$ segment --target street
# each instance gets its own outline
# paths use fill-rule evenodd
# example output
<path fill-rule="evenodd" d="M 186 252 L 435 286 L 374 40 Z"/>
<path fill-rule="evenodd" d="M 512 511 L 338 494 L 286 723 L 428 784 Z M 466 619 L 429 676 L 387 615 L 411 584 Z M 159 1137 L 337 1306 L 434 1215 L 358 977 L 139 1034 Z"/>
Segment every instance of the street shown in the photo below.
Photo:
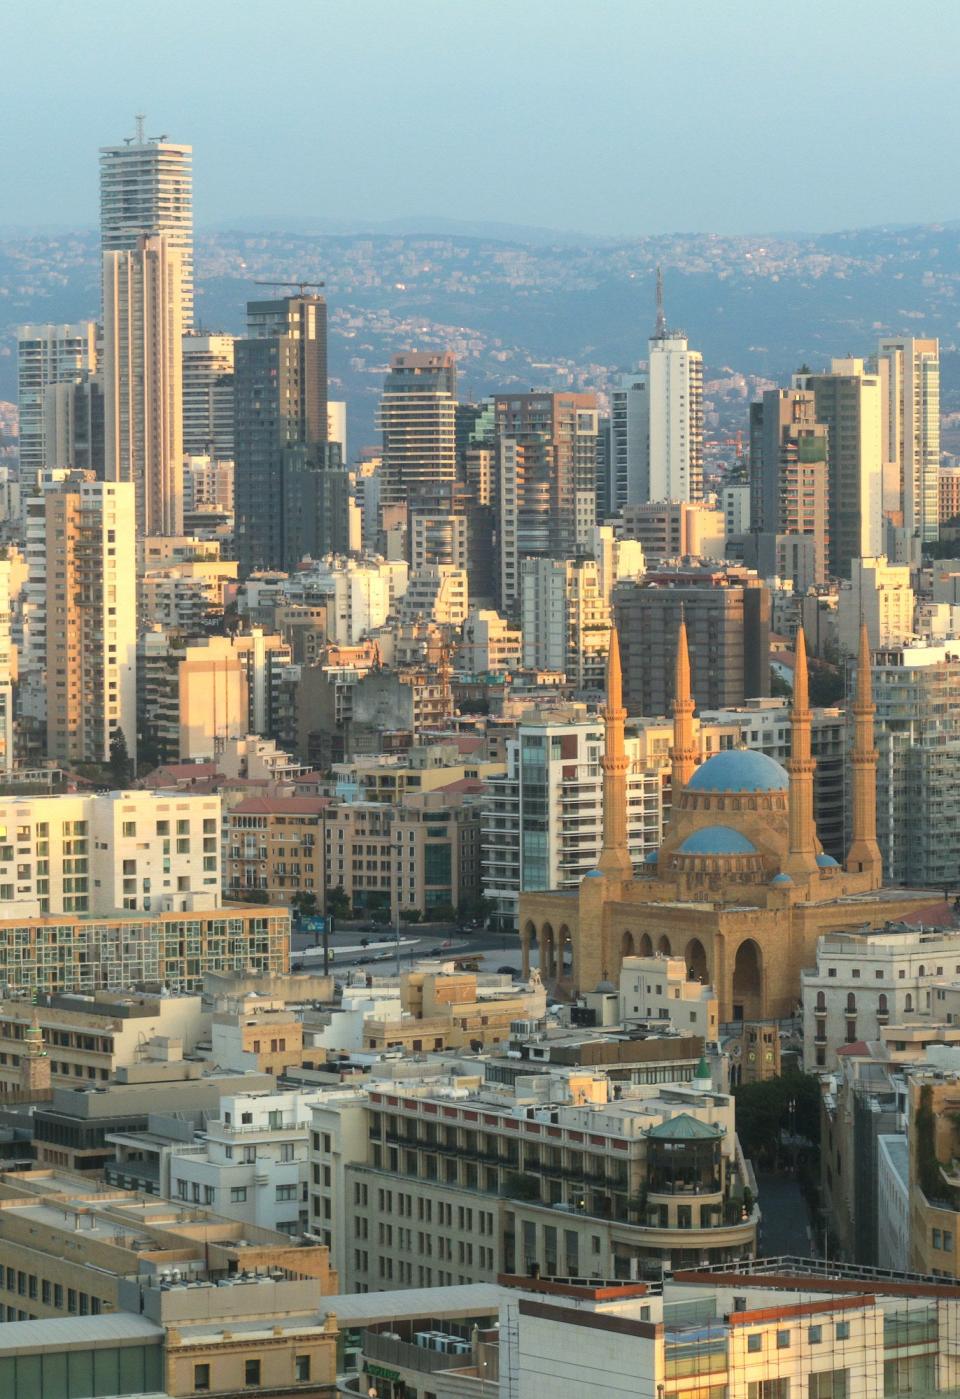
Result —
<path fill-rule="evenodd" d="M 811 1255 L 809 1219 L 805 1200 L 795 1177 L 786 1175 L 760 1174 L 757 1178 L 761 1219 L 760 1239 L 758 1243 L 758 1253 L 762 1256 L 792 1255 L 806 1257 Z"/>

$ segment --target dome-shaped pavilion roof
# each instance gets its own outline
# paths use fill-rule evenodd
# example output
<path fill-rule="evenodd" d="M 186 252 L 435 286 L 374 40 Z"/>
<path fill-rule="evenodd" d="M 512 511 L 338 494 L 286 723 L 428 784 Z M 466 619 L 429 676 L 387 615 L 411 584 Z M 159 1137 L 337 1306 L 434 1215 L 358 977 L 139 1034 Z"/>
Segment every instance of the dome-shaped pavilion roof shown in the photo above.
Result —
<path fill-rule="evenodd" d="M 744 855 L 757 853 L 754 844 L 744 835 L 731 827 L 720 825 L 711 825 L 696 830 L 687 837 L 678 848 L 678 853 L 683 854 L 712 855 Z"/>
<path fill-rule="evenodd" d="M 773 759 L 756 750 L 722 750 L 710 758 L 695 771 L 688 784 L 688 790 L 706 792 L 761 792 L 784 791 L 789 788 L 789 777 L 785 769 Z"/>

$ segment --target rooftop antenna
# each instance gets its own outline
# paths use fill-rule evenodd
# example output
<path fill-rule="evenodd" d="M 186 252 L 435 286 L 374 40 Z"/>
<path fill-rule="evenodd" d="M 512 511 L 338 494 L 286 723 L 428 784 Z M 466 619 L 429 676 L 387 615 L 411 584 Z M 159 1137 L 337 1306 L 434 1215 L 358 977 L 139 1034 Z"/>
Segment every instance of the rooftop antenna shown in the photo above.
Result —
<path fill-rule="evenodd" d="M 662 266 L 658 265 L 656 272 L 656 319 L 654 337 L 660 339 L 665 338 L 667 328 L 664 310 Z"/>
<path fill-rule="evenodd" d="M 135 115 L 136 131 L 136 140 L 139 145 L 144 144 L 144 132 L 145 114 L 139 113 Z"/>

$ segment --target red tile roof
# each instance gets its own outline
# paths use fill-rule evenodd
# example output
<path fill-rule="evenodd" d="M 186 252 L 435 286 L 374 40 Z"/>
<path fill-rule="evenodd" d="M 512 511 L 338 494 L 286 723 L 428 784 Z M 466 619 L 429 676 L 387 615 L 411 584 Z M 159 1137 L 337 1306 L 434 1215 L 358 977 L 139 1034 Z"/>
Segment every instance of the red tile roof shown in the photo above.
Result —
<path fill-rule="evenodd" d="M 244 799 L 231 808 L 231 814 L 301 814 L 305 815 L 318 814 L 331 805 L 330 798 L 288 797 L 258 797 Z"/>

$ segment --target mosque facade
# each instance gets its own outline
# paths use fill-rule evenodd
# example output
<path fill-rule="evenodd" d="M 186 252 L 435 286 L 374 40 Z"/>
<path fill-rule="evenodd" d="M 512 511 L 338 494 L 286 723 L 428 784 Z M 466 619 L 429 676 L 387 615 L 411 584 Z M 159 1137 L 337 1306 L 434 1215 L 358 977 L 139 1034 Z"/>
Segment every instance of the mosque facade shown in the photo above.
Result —
<path fill-rule="evenodd" d="M 673 791 L 672 819 L 662 844 L 638 870 L 632 867 L 626 844 L 626 759 L 619 643 L 614 630 L 608 655 L 603 770 L 603 846 L 598 868 L 585 875 L 577 890 L 521 893 L 518 918 L 525 974 L 529 975 L 531 952 L 536 941 L 542 978 L 558 997 L 573 997 L 618 980 L 623 957 L 659 953 L 686 958 L 689 976 L 714 985 L 723 1022 L 786 1017 L 798 1009 L 802 969 L 816 965 L 816 940 L 826 932 L 858 930 L 916 916 L 936 899 L 929 891 L 884 888 L 876 828 L 876 768 L 869 646 L 865 627 L 861 629 L 852 750 L 852 839 L 843 866 L 822 851 L 813 815 L 813 761 L 805 641 L 802 629 L 797 632 L 794 696 L 791 712 L 791 757 L 785 766 L 753 750 L 723 750 L 697 765 L 686 629 L 681 621 L 677 652 L 671 764 Z"/>

